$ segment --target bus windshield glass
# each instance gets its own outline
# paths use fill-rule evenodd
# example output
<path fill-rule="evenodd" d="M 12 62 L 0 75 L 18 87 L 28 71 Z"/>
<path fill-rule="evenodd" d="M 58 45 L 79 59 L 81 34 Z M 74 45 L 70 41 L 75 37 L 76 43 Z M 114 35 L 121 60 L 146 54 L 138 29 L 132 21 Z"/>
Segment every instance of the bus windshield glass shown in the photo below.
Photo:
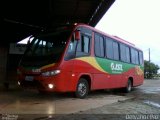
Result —
<path fill-rule="evenodd" d="M 65 45 L 66 47 L 67 40 L 71 32 L 68 30 L 64 30 L 66 31 L 58 31 L 50 33 L 44 34 L 34 37 L 34 38 L 29 45 L 21 61 L 21 65 L 24 66 L 31 66 L 40 67 L 49 64 L 58 62 L 61 56 L 64 51 Z"/>

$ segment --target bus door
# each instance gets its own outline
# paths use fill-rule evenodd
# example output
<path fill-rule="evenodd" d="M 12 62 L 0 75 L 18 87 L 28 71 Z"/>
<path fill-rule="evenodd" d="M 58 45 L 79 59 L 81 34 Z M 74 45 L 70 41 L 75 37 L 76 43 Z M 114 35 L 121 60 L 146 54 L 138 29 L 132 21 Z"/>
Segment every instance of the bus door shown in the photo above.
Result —
<path fill-rule="evenodd" d="M 71 70 L 72 75 L 71 73 L 72 78 L 71 79 L 71 83 L 70 85 L 72 88 L 75 87 L 79 79 L 80 75 L 89 74 L 91 73 L 91 67 L 89 66 L 88 59 L 86 59 L 90 56 L 91 50 L 90 51 L 91 45 L 91 30 L 89 33 L 83 28 L 79 28 L 77 31 L 76 29 L 72 36 L 71 40 L 68 47 L 67 54 L 65 58 L 65 60 L 69 63 L 68 66 L 70 63 L 70 66 L 68 70 Z"/>
<path fill-rule="evenodd" d="M 77 39 L 76 54 L 76 60 L 74 64 L 74 69 L 76 73 L 84 74 L 88 74 L 92 73 L 92 71 L 89 59 L 90 59 L 91 49 L 91 43 L 92 35 L 92 31 L 85 28 L 79 28 L 79 34 L 80 32 L 79 39 L 78 41 Z"/>

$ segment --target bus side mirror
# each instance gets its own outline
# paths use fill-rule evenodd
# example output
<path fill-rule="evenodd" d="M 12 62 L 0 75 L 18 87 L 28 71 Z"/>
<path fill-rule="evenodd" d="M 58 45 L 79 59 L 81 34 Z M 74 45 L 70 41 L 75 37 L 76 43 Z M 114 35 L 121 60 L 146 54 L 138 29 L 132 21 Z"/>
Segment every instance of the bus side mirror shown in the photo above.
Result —
<path fill-rule="evenodd" d="M 80 40 L 80 32 L 81 31 L 77 30 L 75 32 L 75 40 L 78 40 L 76 41 Z"/>

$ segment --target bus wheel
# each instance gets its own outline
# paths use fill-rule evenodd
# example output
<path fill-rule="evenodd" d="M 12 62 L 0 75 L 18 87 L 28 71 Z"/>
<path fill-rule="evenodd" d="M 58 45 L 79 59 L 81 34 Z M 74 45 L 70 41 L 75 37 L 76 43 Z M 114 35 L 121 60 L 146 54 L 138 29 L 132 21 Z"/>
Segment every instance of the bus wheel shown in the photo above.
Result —
<path fill-rule="evenodd" d="M 77 85 L 76 92 L 75 93 L 76 97 L 83 99 L 84 98 L 88 95 L 89 90 L 89 86 L 87 80 L 83 78 L 81 78 L 78 83 Z"/>
<path fill-rule="evenodd" d="M 127 83 L 127 85 L 125 89 L 125 92 L 128 93 L 132 90 L 132 81 L 129 79 Z"/>

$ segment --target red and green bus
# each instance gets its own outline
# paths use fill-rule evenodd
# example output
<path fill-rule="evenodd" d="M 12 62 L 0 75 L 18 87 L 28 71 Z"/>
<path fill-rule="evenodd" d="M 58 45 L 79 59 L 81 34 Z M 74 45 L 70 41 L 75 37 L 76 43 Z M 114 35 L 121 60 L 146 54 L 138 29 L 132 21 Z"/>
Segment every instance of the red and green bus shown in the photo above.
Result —
<path fill-rule="evenodd" d="M 71 25 L 61 26 L 49 31 L 45 31 L 39 34 L 34 35 L 25 52 L 20 62 L 19 66 L 17 70 L 18 78 L 18 83 L 20 86 L 30 88 L 30 87 L 35 88 L 40 92 L 74 92 L 77 97 L 81 98 L 85 98 L 89 91 L 101 89 L 123 88 L 127 92 L 131 92 L 132 88 L 143 84 L 144 78 L 143 54 L 142 50 L 138 49 L 133 44 L 122 39 L 118 37 L 109 35 L 98 30 L 90 26 L 83 24 L 75 24 Z"/>

